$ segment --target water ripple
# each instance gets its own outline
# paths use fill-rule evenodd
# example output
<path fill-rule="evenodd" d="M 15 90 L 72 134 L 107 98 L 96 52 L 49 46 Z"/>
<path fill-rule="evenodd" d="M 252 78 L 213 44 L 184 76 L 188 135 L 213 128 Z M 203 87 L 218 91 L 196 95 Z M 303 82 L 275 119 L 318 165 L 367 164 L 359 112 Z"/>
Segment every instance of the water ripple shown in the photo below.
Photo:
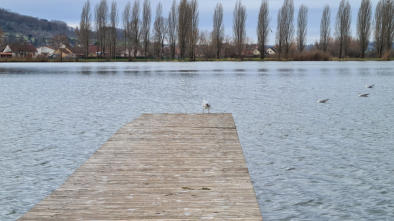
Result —
<path fill-rule="evenodd" d="M 145 112 L 199 113 L 202 99 L 206 99 L 213 105 L 212 111 L 233 113 L 259 203 L 265 220 L 390 220 L 394 215 L 394 147 L 394 116 L 392 112 L 394 108 L 394 62 L 227 62 L 169 63 L 148 63 L 2 64 L 0 71 L 0 220 L 15 220 L 56 188 L 120 127 Z M 368 99 L 361 99 L 357 96 L 362 92 L 372 93 Z M 315 103 L 320 98 L 331 98 L 327 104 Z M 377 84 L 373 90 L 366 89 L 365 84 Z"/>

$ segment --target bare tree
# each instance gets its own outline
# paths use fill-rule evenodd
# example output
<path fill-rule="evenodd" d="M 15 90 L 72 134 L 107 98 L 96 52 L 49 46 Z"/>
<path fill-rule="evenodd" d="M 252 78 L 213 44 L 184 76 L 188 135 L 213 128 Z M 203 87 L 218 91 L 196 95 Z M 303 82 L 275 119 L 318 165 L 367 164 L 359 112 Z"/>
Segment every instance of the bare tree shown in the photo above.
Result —
<path fill-rule="evenodd" d="M 136 0 L 133 5 L 131 17 L 130 28 L 130 32 L 132 47 L 133 53 L 135 59 L 137 57 L 138 49 L 139 51 L 141 33 L 140 32 L 140 9 L 139 0 Z"/>
<path fill-rule="evenodd" d="M 306 6 L 305 5 L 301 5 L 299 10 L 297 24 L 298 24 L 297 33 L 297 43 L 298 41 L 297 47 L 298 45 L 298 49 L 301 53 L 304 50 L 306 41 L 307 27 L 307 22 L 308 10 Z"/>
<path fill-rule="evenodd" d="M 386 5 L 387 3 L 387 6 L 385 12 L 385 17 L 387 21 L 388 22 L 385 22 L 387 31 L 385 36 L 385 40 L 386 44 L 385 43 L 387 53 L 390 53 L 392 49 L 394 36 L 394 0 L 387 0 Z"/>
<path fill-rule="evenodd" d="M 59 35 L 55 35 L 51 40 L 51 44 L 55 49 L 59 50 L 60 54 L 60 62 L 64 61 L 63 60 L 63 55 L 65 48 L 67 48 L 69 45 L 69 40 L 67 36 L 63 34 L 57 34 Z"/>
<path fill-rule="evenodd" d="M 155 53 L 156 57 L 162 58 L 163 56 L 164 42 L 166 36 L 167 28 L 166 21 L 162 15 L 162 5 L 160 1 L 157 6 L 156 12 L 156 16 L 154 24 L 154 37 L 155 43 L 154 41 L 155 47 Z"/>
<path fill-rule="evenodd" d="M 110 33 L 110 48 L 111 56 L 114 58 L 116 58 L 116 54 L 117 36 L 117 28 L 118 18 L 117 9 L 117 5 L 115 1 L 113 1 L 111 7 L 110 20 L 111 24 Z"/>
<path fill-rule="evenodd" d="M 362 58 L 366 57 L 365 56 L 365 53 L 367 49 L 369 42 L 370 33 L 371 25 L 372 12 L 372 8 L 370 0 L 362 0 L 362 2 L 358 13 L 358 17 L 357 30 L 360 46 L 360 53 Z"/>
<path fill-rule="evenodd" d="M 143 37 L 143 42 L 144 56 L 148 56 L 149 46 L 150 33 L 151 17 L 151 10 L 150 1 L 148 0 L 144 0 L 143 7 L 143 14 L 142 12 L 143 17 L 142 22 L 141 33 Z"/>
<path fill-rule="evenodd" d="M 330 9 L 328 5 L 324 7 L 324 9 L 321 20 L 320 29 L 320 48 L 324 51 L 326 52 L 328 48 L 329 41 L 330 35 L 330 22 L 331 18 L 330 13 Z"/>
<path fill-rule="evenodd" d="M 237 55 L 235 51 L 235 48 L 233 42 L 232 35 L 225 35 L 223 46 L 223 56 L 226 57 L 236 57 Z"/>
<path fill-rule="evenodd" d="M 384 38 L 383 22 L 384 6 L 384 0 L 380 0 L 382 1 L 379 1 L 376 7 L 375 14 L 375 29 L 374 33 L 375 37 L 375 45 L 376 51 L 379 57 L 381 57 L 383 56 Z"/>
<path fill-rule="evenodd" d="M 89 44 L 91 28 L 91 19 L 90 4 L 89 0 L 87 0 L 83 7 L 81 15 L 80 27 L 79 34 L 79 40 L 82 46 L 82 50 L 83 48 L 85 58 L 87 58 L 89 55 Z"/>
<path fill-rule="evenodd" d="M 130 16 L 131 6 L 130 2 L 128 2 L 125 7 L 124 9 L 122 18 L 123 22 L 124 41 L 124 51 L 125 55 L 127 53 L 130 58 L 131 52 L 130 33 Z"/>
<path fill-rule="evenodd" d="M 106 35 L 106 30 L 108 15 L 108 10 L 107 1 L 105 0 L 101 0 L 101 2 L 96 6 L 95 15 L 96 28 L 98 47 L 100 51 L 99 52 L 100 57 L 105 56 L 106 50 L 106 39 L 107 33 Z"/>
<path fill-rule="evenodd" d="M 246 13 L 246 9 L 244 5 L 243 6 L 241 0 L 237 0 L 234 10 L 233 14 L 234 18 L 233 23 L 233 28 L 234 40 L 237 53 L 238 57 L 242 59 L 245 39 L 246 32 L 245 29 Z"/>
<path fill-rule="evenodd" d="M 214 34 L 207 31 L 201 31 L 199 37 L 199 43 L 200 51 L 203 57 L 206 58 L 211 58 L 216 57 L 216 47 L 212 41 L 214 41 Z"/>
<path fill-rule="evenodd" d="M 383 57 L 385 52 L 389 53 L 391 50 L 393 41 L 394 33 L 394 0 L 380 0 L 376 6 L 375 17 L 375 47 L 379 57 Z"/>
<path fill-rule="evenodd" d="M 216 52 L 216 58 L 220 58 L 222 47 L 224 35 L 223 15 L 223 7 L 221 3 L 218 3 L 216 6 L 214 13 L 213 20 L 212 42 Z M 201 35 L 200 38 L 206 40 L 205 35 Z"/>
<path fill-rule="evenodd" d="M 190 29 L 190 19 L 190 14 L 188 14 L 188 4 L 187 0 L 181 0 L 181 1 L 178 8 L 178 41 L 180 53 L 180 58 L 183 59 L 185 58 L 187 43 L 188 45 L 188 36 Z"/>
<path fill-rule="evenodd" d="M 189 55 L 190 59 L 195 60 L 196 56 L 196 47 L 199 36 L 199 31 L 198 27 L 199 21 L 199 16 L 198 5 L 197 0 L 190 0 L 189 5 L 188 3 L 188 8 L 190 19 L 189 23 L 190 25 L 190 31 L 188 37 L 188 43 Z"/>
<path fill-rule="evenodd" d="M 286 57 L 288 57 L 290 49 L 291 44 L 293 40 L 294 30 L 294 26 L 293 22 L 294 18 L 294 5 L 293 0 L 285 0 L 283 5 L 279 11 L 278 13 L 277 34 L 277 40 L 279 56 L 280 57 L 284 50 Z"/>
<path fill-rule="evenodd" d="M 269 32 L 269 15 L 268 2 L 267 0 L 263 0 L 261 4 L 259 13 L 257 30 L 258 42 L 258 47 L 260 54 L 260 58 L 263 59 L 265 58 L 265 44 L 266 44 Z"/>
<path fill-rule="evenodd" d="M 69 39 L 66 35 L 62 34 L 57 34 L 59 35 L 55 35 L 51 40 L 51 44 L 55 49 L 64 48 L 69 46 Z"/>
<path fill-rule="evenodd" d="M 173 0 L 173 2 L 169 13 L 168 20 L 168 41 L 170 48 L 170 54 L 172 59 L 175 59 L 176 49 L 177 34 L 178 16 L 177 11 L 176 0 Z"/>
<path fill-rule="evenodd" d="M 349 44 L 350 36 L 351 14 L 351 7 L 348 1 L 346 0 L 341 0 L 338 10 L 336 21 L 336 33 L 339 44 L 339 58 L 343 58 L 342 57 L 347 55 L 348 48 Z"/>

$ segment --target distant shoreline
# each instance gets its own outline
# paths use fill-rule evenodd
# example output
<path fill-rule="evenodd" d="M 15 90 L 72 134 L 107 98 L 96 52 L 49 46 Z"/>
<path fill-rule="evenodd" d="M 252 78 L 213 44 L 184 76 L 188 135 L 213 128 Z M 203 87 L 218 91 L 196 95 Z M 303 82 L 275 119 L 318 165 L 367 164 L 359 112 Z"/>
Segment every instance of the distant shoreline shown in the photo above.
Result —
<path fill-rule="evenodd" d="M 246 58 L 242 59 L 234 58 L 212 59 L 207 59 L 203 58 L 194 60 L 184 59 L 149 59 L 145 58 L 127 59 L 128 58 L 110 59 L 93 58 L 87 59 L 66 59 L 62 61 L 55 59 L 30 58 L 29 58 L 10 58 L 6 59 L 0 59 L 0 63 L 92 63 L 123 62 L 182 62 L 244 62 L 244 61 L 248 62 L 252 61 L 259 62 L 284 62 L 307 61 L 394 61 L 394 58 L 387 59 L 377 58 L 341 58 L 343 59 L 335 58 L 331 58 L 327 60 L 305 60 L 289 59 L 267 58 L 263 59 L 257 58 Z"/>

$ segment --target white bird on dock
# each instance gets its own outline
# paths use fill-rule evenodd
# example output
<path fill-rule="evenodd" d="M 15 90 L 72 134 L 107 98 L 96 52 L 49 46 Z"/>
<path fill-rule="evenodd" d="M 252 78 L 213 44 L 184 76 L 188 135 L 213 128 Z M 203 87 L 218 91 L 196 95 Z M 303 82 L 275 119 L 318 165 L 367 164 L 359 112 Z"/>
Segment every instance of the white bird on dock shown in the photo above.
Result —
<path fill-rule="evenodd" d="M 330 100 L 328 99 L 321 99 L 316 102 L 320 103 L 326 103 Z"/>
<path fill-rule="evenodd" d="M 367 93 L 363 94 L 360 94 L 359 97 L 368 97 L 370 95 Z"/>
<path fill-rule="evenodd" d="M 203 100 L 202 106 L 203 108 L 203 112 L 204 114 L 206 109 L 208 113 L 209 113 L 211 106 L 207 101 Z"/>
<path fill-rule="evenodd" d="M 375 84 L 370 84 L 372 85 L 365 85 L 367 86 L 365 87 L 370 89 L 374 88 Z"/>

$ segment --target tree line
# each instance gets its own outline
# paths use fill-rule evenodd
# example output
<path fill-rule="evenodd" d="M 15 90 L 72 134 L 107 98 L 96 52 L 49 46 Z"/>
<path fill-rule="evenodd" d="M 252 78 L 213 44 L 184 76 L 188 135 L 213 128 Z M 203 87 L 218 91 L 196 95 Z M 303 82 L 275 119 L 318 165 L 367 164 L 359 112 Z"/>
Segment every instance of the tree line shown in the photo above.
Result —
<path fill-rule="evenodd" d="M 80 44 L 84 51 L 85 56 L 89 57 L 89 44 L 96 43 L 100 57 L 117 57 L 117 51 L 121 50 L 131 59 L 139 56 L 148 57 L 153 56 L 159 58 L 165 57 L 196 60 L 198 47 L 206 57 L 222 58 L 230 55 L 229 50 L 231 50 L 233 55 L 242 59 L 246 45 L 246 29 L 245 24 L 247 17 L 246 6 L 239 0 L 235 4 L 233 14 L 233 37 L 224 36 L 223 7 L 219 1 L 213 12 L 213 24 L 212 31 L 208 32 L 199 30 L 199 13 L 197 0 L 174 0 L 167 15 L 163 15 L 162 5 L 159 1 L 156 7 L 154 18 L 151 13 L 151 5 L 149 0 L 144 0 L 141 7 L 139 0 L 135 0 L 132 5 L 129 1 L 124 8 L 121 15 L 118 14 L 118 8 L 115 0 L 109 6 L 106 0 L 102 0 L 95 6 L 92 12 L 89 0 L 83 6 L 78 34 Z M 362 0 L 358 12 L 356 38 L 352 37 L 350 29 L 351 25 L 351 6 L 348 0 L 341 0 L 336 15 L 334 31 L 331 31 L 331 10 L 329 6 L 325 6 L 322 14 L 320 28 L 320 41 L 316 42 L 313 48 L 322 52 L 337 56 L 341 58 L 355 55 L 365 58 L 372 33 L 374 38 L 374 51 L 377 57 L 390 56 L 394 34 L 394 0 L 379 0 L 373 16 L 371 0 Z M 305 4 L 300 6 L 296 22 L 294 17 L 295 11 L 293 0 L 285 0 L 277 15 L 276 40 L 275 48 L 279 57 L 290 58 L 295 52 L 303 53 L 307 47 L 308 15 L 308 8 Z M 267 56 L 265 52 L 270 30 L 270 15 L 268 1 L 262 0 L 259 11 L 256 30 L 257 38 L 257 47 L 260 52 L 260 56 L 263 60 Z M 121 17 L 121 28 L 119 29 L 119 17 Z M 118 32 L 123 32 L 120 38 Z"/>

